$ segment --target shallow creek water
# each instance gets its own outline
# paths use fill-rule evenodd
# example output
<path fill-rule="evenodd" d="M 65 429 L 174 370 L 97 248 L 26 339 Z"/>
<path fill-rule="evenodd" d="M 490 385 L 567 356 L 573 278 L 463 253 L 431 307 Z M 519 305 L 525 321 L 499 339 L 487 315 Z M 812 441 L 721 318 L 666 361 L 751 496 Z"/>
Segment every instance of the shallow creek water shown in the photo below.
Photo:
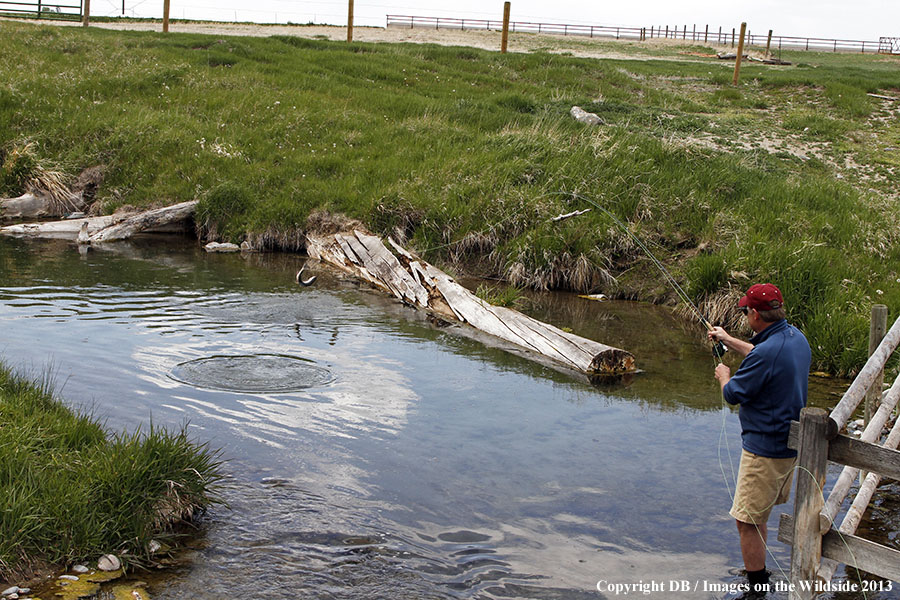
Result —
<path fill-rule="evenodd" d="M 290 255 L 209 255 L 182 238 L 154 238 L 79 254 L 74 243 L 0 238 L 0 355 L 6 363 L 33 374 L 51 370 L 67 403 L 90 409 L 113 430 L 187 423 L 194 438 L 221 449 L 229 478 L 223 494 L 229 506 L 215 508 L 177 567 L 149 579 L 152 598 L 413 598 L 613 598 L 609 585 L 690 581 L 690 598 L 734 597 L 708 588 L 740 582 L 738 539 L 728 511 L 740 445 L 736 412 L 723 409 L 701 330 L 663 308 L 624 302 L 595 303 L 564 294 L 534 295 L 526 311 L 539 318 L 634 353 L 643 372 L 626 381 L 598 386 L 510 352 L 478 336 L 430 324 L 424 315 L 311 263 L 318 280 L 312 288 L 297 287 L 292 278 L 304 259 Z M 320 378 L 294 391 L 240 392 L 240 373 L 228 373 L 228 386 L 190 385 L 181 365 L 207 364 L 201 358 L 258 356 L 296 359 L 316 368 Z M 770 518 L 771 569 L 789 568 L 789 549 L 775 539 L 778 513 Z M 813 380 L 811 403 L 830 407 L 841 387 Z M 900 598 L 893 591 L 868 598 Z M 665 591 L 644 597 L 679 597 Z"/>

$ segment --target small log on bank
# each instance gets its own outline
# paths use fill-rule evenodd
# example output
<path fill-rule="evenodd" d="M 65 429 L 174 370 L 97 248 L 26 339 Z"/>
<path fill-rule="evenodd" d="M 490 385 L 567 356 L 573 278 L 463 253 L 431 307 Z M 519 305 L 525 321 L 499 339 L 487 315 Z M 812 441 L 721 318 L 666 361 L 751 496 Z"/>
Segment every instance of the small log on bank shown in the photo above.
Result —
<path fill-rule="evenodd" d="M 106 216 L 81 218 L 58 221 L 19 224 L 0 227 L 0 233 L 12 235 L 27 235 L 41 237 L 76 238 L 86 223 L 88 235 L 95 233 L 128 217 L 131 214 L 119 214 Z"/>
<path fill-rule="evenodd" d="M 60 217 L 69 212 L 62 212 L 59 203 L 54 201 L 51 197 L 44 195 L 39 195 L 29 192 L 15 198 L 6 198 L 0 199 L 0 218 L 5 220 L 16 219 L 27 219 L 51 217 Z"/>
<path fill-rule="evenodd" d="M 382 289 L 404 302 L 433 312 L 445 319 L 467 323 L 480 330 L 553 360 L 567 367 L 592 376 L 625 374 L 635 370 L 633 354 L 566 332 L 511 309 L 494 306 L 477 297 L 442 271 L 416 257 L 389 239 L 397 255 L 389 251 L 378 237 L 358 230 L 330 235 L 307 235 L 307 251 L 310 256 L 333 265 Z"/>
<path fill-rule="evenodd" d="M 0 234 L 17 235 L 26 235 L 40 237 L 56 237 L 77 239 L 86 223 L 87 240 L 79 239 L 79 242 L 100 243 L 126 239 L 140 232 L 151 232 L 174 231 L 183 226 L 194 214 L 197 201 L 189 201 L 171 206 L 137 213 L 114 214 L 114 215 L 57 221 L 20 224 L 0 227 Z"/>
<path fill-rule="evenodd" d="M 198 201 L 193 200 L 162 208 L 147 211 L 136 214 L 120 222 L 103 229 L 90 236 L 90 243 L 100 243 L 126 239 L 140 232 L 165 227 L 174 223 L 181 223 L 192 217 L 195 211 Z"/>

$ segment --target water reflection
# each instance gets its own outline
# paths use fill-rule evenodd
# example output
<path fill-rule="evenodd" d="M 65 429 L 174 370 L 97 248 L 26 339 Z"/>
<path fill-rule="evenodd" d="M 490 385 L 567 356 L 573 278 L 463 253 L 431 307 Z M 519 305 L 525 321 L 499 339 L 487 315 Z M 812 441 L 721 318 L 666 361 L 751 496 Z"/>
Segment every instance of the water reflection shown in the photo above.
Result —
<path fill-rule="evenodd" d="M 722 408 L 703 334 L 665 310 L 631 303 L 596 304 L 565 295 L 533 297 L 532 315 L 635 353 L 644 372 L 630 382 L 597 387 L 506 350 L 463 328 L 436 328 L 421 314 L 323 270 L 314 288 L 300 288 L 292 280 L 302 260 L 291 256 L 207 255 L 190 243 L 126 244 L 80 256 L 69 243 L 0 239 L 0 326 L 4 359 L 17 365 L 54 365 L 68 401 L 90 407 L 114 428 L 133 428 L 148 422 L 177 426 L 186 421 L 196 437 L 224 450 L 230 479 L 225 495 L 231 510 L 217 510 L 182 568 L 153 581 L 152 595 L 161 598 L 597 598 L 596 582 L 682 579 L 734 582 L 740 558 L 733 522 L 727 513 L 739 449 L 737 415 Z M 168 378 L 174 365 L 214 355 L 294 355 L 326 367 L 335 375 L 331 384 L 288 393 L 248 393 L 200 389 Z M 772 540 L 774 560 L 787 564 L 787 548 Z"/>

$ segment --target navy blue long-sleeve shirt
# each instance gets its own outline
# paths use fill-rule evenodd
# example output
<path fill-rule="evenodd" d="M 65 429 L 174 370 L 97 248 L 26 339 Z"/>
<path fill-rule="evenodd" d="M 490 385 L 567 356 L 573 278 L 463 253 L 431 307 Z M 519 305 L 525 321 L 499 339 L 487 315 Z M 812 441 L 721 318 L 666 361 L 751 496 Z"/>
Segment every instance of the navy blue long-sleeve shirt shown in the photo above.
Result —
<path fill-rule="evenodd" d="M 811 354 L 809 345 L 804 335 L 784 319 L 772 324 L 749 340 L 755 346 L 744 359 L 740 367 L 723 389 L 724 399 L 731 404 L 740 404 L 739 415 L 742 428 L 742 444 L 744 449 L 755 454 L 772 458 L 788 458 L 796 456 L 796 451 L 789 449 L 787 443 L 791 420 L 799 420 L 800 411 L 806 405 Z"/>

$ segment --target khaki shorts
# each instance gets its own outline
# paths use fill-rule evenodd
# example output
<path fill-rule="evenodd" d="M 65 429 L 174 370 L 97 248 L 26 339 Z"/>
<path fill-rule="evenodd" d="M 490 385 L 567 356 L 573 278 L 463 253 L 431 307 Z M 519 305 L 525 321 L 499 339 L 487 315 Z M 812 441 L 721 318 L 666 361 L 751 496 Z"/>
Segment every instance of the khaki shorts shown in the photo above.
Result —
<path fill-rule="evenodd" d="M 739 521 L 752 524 L 765 524 L 774 506 L 788 501 L 796 458 L 768 458 L 754 454 L 742 449 L 741 459 L 733 504 L 729 514 Z"/>

